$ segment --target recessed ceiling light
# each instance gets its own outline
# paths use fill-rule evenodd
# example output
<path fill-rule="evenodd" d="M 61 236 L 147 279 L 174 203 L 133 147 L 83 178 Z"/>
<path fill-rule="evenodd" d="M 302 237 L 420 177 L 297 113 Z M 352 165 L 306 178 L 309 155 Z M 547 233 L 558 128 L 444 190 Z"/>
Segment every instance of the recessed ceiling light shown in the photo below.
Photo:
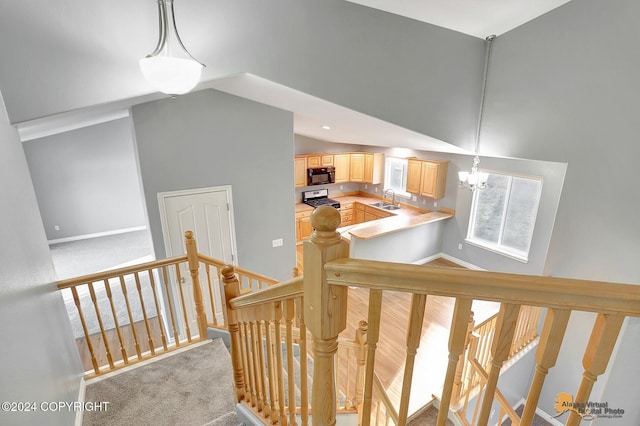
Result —
<path fill-rule="evenodd" d="M 321 128 L 325 130 L 331 130 L 331 127 L 328 125 L 322 125 Z"/>

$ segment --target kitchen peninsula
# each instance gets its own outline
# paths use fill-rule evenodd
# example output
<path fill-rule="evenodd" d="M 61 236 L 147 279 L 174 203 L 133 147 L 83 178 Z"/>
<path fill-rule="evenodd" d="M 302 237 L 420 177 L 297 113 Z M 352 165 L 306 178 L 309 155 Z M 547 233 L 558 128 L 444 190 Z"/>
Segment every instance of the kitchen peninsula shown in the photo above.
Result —
<path fill-rule="evenodd" d="M 439 253 L 445 221 L 454 216 L 455 211 L 443 208 L 439 211 L 431 211 L 400 203 L 400 208 L 396 210 L 387 210 L 370 205 L 381 200 L 362 193 L 351 195 L 335 195 L 335 199 L 340 202 L 344 226 L 338 229 L 344 239 L 350 243 L 350 257 L 357 258 L 412 263 L 420 263 Z M 313 208 L 304 204 L 296 204 L 297 229 L 300 241 L 306 239 L 311 232 L 310 216 Z"/>

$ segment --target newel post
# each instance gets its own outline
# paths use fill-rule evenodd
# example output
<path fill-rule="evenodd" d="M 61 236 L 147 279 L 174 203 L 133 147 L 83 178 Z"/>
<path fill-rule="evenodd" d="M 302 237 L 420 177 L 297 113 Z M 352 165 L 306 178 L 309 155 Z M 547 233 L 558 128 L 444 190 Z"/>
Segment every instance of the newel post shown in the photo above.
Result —
<path fill-rule="evenodd" d="M 202 293 L 199 277 L 199 262 L 196 241 L 194 238 L 192 231 L 185 231 L 185 241 L 188 264 L 192 281 L 194 302 L 196 313 L 196 318 L 199 332 L 200 340 L 203 340 L 207 338 L 207 324 L 206 315 L 204 309 Z"/>
<path fill-rule="evenodd" d="M 227 328 L 230 335 L 230 349 L 231 357 L 237 401 L 240 402 L 244 397 L 244 388 L 245 390 L 244 375 L 241 356 L 241 339 L 237 315 L 237 312 L 230 307 L 230 301 L 241 294 L 239 282 L 232 265 L 224 265 L 221 270 L 221 278 L 224 289 L 224 301 L 226 312 L 227 324 Z"/>
<path fill-rule="evenodd" d="M 336 390 L 334 356 L 338 348 L 337 340 L 338 334 L 346 328 L 347 294 L 348 288 L 339 286 L 329 286 L 326 281 L 325 263 L 340 258 L 348 257 L 348 246 L 336 231 L 340 223 L 340 213 L 330 206 L 323 206 L 315 209 L 311 216 L 311 223 L 314 229 L 310 239 L 304 242 L 304 313 L 306 324 L 312 335 L 312 346 L 314 354 L 314 366 L 312 396 L 312 425 L 336 425 Z"/>

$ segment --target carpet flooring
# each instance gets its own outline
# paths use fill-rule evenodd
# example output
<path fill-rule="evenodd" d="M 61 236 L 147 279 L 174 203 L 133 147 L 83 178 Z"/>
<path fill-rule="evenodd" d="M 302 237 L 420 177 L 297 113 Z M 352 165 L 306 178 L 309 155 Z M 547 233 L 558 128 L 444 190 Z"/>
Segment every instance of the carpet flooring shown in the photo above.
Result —
<path fill-rule="evenodd" d="M 85 401 L 102 402 L 109 402 L 105 412 L 84 412 L 83 425 L 88 426 L 152 425 L 156 426 L 171 425 L 199 426 L 208 425 L 238 425 L 235 416 L 235 402 L 232 370 L 230 356 L 221 339 L 216 339 L 161 359 L 88 384 L 86 388 Z"/>

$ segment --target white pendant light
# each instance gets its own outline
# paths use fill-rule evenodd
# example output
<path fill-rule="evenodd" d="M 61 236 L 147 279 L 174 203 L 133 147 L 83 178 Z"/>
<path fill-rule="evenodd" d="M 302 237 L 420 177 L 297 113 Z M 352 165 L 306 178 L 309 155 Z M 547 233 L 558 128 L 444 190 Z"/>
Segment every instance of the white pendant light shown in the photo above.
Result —
<path fill-rule="evenodd" d="M 491 35 L 485 38 L 487 42 L 484 75 L 482 88 L 481 100 L 479 116 L 476 135 L 475 151 L 475 155 L 471 172 L 461 171 L 458 174 L 460 187 L 466 188 L 472 191 L 476 189 L 483 189 L 487 187 L 488 173 L 479 171 L 478 168 L 480 162 L 479 155 L 480 137 L 484 106 L 488 72 L 492 43 L 496 36 L 495 35 Z"/>
<path fill-rule="evenodd" d="M 154 88 L 164 93 L 175 95 L 183 94 L 192 90 L 200 81 L 202 69 L 205 65 L 194 59 L 184 46 L 181 40 L 176 27 L 173 0 L 158 0 L 159 30 L 159 37 L 157 45 L 154 51 L 139 61 L 140 67 L 143 75 Z"/>

